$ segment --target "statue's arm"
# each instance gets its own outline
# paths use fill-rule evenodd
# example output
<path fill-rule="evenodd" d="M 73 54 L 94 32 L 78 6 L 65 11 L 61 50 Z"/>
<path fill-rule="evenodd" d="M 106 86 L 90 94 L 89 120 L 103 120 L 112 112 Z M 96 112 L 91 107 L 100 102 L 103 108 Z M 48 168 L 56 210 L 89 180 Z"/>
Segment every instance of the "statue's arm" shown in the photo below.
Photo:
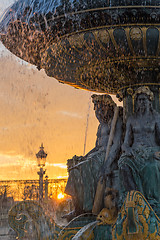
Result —
<path fill-rule="evenodd" d="M 97 136 L 96 141 L 95 147 L 98 147 L 99 143 L 99 139 L 101 136 L 101 124 L 99 124 L 96 136 Z"/>
<path fill-rule="evenodd" d="M 131 118 L 129 118 L 126 125 L 126 130 L 124 142 L 122 146 L 122 151 L 126 153 L 129 153 L 131 149 L 133 136 L 132 125 L 133 119 Z"/>
<path fill-rule="evenodd" d="M 121 146 L 122 135 L 123 129 L 123 122 L 121 118 L 119 118 L 117 122 L 114 136 L 113 143 L 110 150 L 109 157 L 111 156 L 112 159 L 112 156 L 114 160 L 117 154 L 118 153 L 119 153 Z"/>
<path fill-rule="evenodd" d="M 155 127 L 156 133 L 156 139 L 159 146 L 160 146 L 160 114 L 157 114 L 156 119 L 156 123 Z"/>
<path fill-rule="evenodd" d="M 104 165 L 105 173 L 109 173 L 112 169 L 111 168 L 112 163 L 117 160 L 117 156 L 119 153 L 121 148 L 121 144 L 123 128 L 123 122 L 121 118 L 118 118 L 116 125 L 116 127 L 114 136 L 113 143 L 111 147 L 110 152 L 108 156 L 108 158 L 105 163 Z"/>
<path fill-rule="evenodd" d="M 86 158 L 91 154 L 99 150 L 99 139 L 101 136 L 101 124 L 99 124 L 97 132 L 96 136 L 97 135 L 95 146 L 95 147 L 86 154 L 85 157 Z"/>
<path fill-rule="evenodd" d="M 91 154 L 97 151 L 98 151 L 99 148 L 98 147 L 94 147 L 93 149 L 88 152 L 85 156 L 85 159 L 87 157 Z"/>

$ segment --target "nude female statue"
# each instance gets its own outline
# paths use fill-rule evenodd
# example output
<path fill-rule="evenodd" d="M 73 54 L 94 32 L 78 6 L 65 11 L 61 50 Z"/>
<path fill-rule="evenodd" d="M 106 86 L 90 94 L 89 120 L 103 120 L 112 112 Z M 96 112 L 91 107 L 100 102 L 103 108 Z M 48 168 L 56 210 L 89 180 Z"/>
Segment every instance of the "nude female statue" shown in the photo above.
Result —
<path fill-rule="evenodd" d="M 140 191 L 148 200 L 151 204 L 160 203 L 160 162 L 157 160 L 160 160 L 159 154 L 160 148 L 160 114 L 153 110 L 152 106 L 153 94 L 148 87 L 139 87 L 135 93 L 135 104 L 136 110 L 134 114 L 128 119 L 126 126 L 126 132 L 124 142 L 122 148 L 123 153 L 120 158 L 118 163 L 119 167 L 120 185 L 120 190 L 122 196 L 126 191 L 136 190 Z"/>

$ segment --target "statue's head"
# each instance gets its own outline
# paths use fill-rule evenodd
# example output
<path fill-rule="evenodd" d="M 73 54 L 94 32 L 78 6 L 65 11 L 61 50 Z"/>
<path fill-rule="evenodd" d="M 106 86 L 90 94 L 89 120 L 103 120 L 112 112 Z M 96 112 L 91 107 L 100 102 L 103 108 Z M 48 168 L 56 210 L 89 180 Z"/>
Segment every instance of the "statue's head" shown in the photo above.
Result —
<path fill-rule="evenodd" d="M 101 122 L 102 121 L 107 121 L 107 122 L 111 119 L 113 118 L 114 110 L 114 109 L 116 105 L 114 101 L 112 100 L 111 96 L 106 94 L 102 95 L 98 95 L 94 94 L 92 96 L 92 101 L 94 104 L 94 108 L 97 119 Z"/>
<path fill-rule="evenodd" d="M 152 102 L 154 97 L 153 92 L 152 93 L 148 86 L 144 86 L 140 87 L 135 91 L 134 97 L 136 105 L 136 107 L 137 111 L 142 110 L 140 111 L 145 112 L 146 109 L 152 110 Z"/>

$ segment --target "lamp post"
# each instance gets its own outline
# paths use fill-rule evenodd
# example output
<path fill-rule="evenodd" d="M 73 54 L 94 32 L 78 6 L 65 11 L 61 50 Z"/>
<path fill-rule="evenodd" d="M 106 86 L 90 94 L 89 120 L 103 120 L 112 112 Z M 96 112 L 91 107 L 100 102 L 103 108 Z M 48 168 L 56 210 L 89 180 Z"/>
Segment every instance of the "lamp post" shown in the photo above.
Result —
<path fill-rule="evenodd" d="M 38 172 L 37 172 L 39 176 L 39 201 L 42 202 L 43 198 L 43 177 L 46 171 L 47 170 L 44 170 L 45 165 L 46 161 L 47 153 L 44 152 L 44 149 L 43 144 L 42 142 L 40 149 L 40 151 L 36 154 L 38 166 L 40 168 Z"/>
<path fill-rule="evenodd" d="M 45 200 L 48 201 L 48 176 L 46 174 L 45 179 Z"/>

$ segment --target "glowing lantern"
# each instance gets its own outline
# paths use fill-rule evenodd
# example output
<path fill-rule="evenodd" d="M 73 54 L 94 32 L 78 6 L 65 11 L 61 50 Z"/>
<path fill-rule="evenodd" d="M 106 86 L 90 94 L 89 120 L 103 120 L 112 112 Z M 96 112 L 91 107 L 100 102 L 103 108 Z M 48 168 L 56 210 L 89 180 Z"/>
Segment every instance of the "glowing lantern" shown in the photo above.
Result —
<path fill-rule="evenodd" d="M 47 153 L 44 152 L 44 149 L 43 144 L 42 142 L 40 149 L 40 150 L 36 155 L 37 159 L 38 167 L 40 167 L 40 168 L 45 166 L 46 161 Z"/>

